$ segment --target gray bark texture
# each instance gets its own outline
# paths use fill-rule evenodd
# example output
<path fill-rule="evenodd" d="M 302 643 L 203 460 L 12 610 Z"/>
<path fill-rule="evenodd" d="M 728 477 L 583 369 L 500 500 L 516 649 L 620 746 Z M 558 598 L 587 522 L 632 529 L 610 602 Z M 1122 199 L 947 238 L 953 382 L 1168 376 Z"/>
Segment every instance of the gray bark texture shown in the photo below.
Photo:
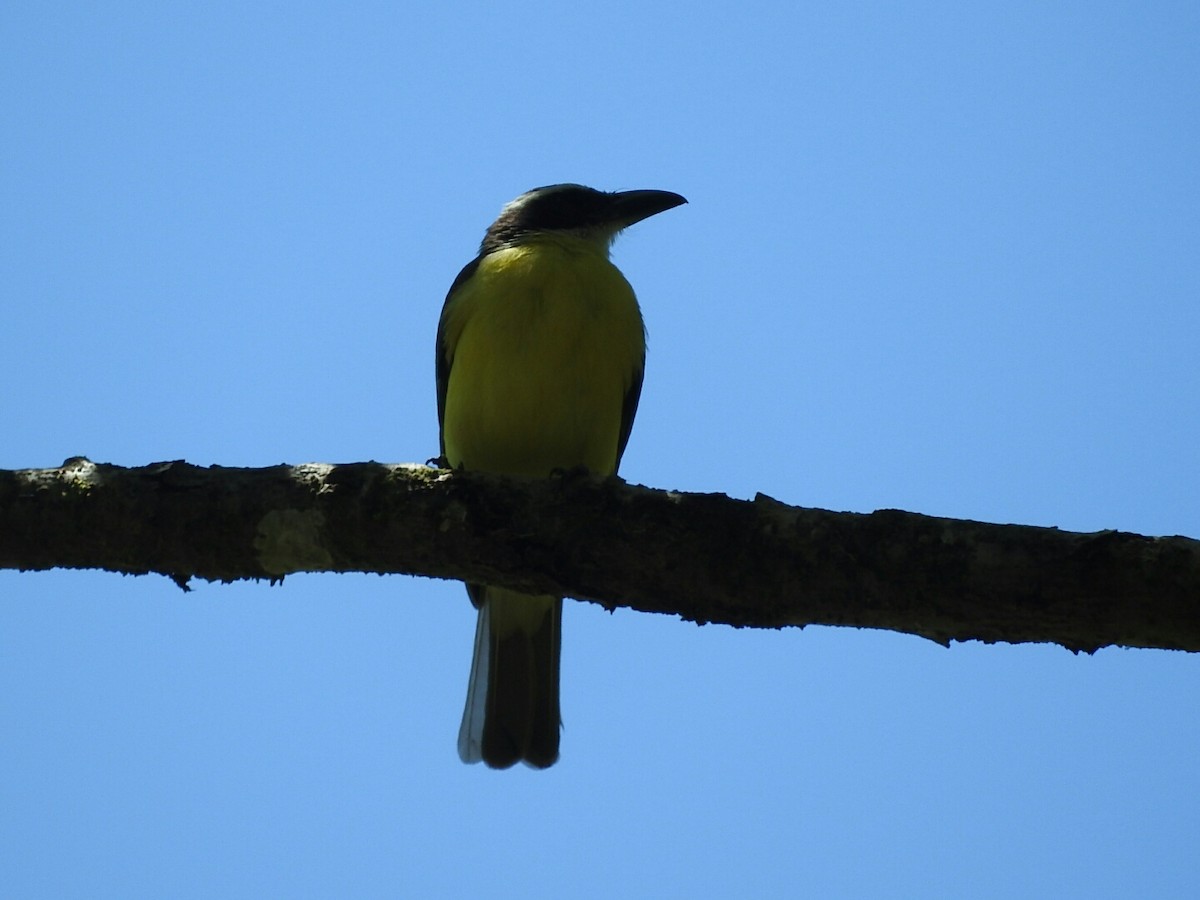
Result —
<path fill-rule="evenodd" d="M 282 465 L 265 468 L 198 467 L 179 461 L 127 468 L 75 458 L 54 469 L 0 471 L 0 569 L 94 568 L 130 574 L 161 573 L 185 588 L 189 580 L 272 579 L 303 571 L 400 573 L 489 583 L 537 593 L 558 593 L 600 603 L 743 627 L 837 625 L 894 630 L 938 641 L 1051 642 L 1085 653 L 1110 645 L 1200 651 L 1200 541 L 1179 537 L 1148 537 L 1112 531 L 1083 534 L 1047 528 L 953 520 L 894 510 L 860 514 L 791 507 L 761 494 L 751 501 L 650 489 L 573 471 L 533 482 L 407 464 Z"/>

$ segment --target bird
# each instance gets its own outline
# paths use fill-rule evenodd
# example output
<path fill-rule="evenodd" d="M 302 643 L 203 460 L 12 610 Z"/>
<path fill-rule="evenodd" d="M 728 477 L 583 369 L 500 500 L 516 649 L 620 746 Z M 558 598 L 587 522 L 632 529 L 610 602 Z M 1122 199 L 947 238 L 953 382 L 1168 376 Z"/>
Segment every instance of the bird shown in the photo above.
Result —
<path fill-rule="evenodd" d="M 436 374 L 441 466 L 525 478 L 546 478 L 556 472 L 584 468 L 598 475 L 615 475 L 629 438 L 642 388 L 646 346 L 644 321 L 633 288 L 609 258 L 611 246 L 622 229 L 687 202 L 682 195 L 662 190 L 603 191 L 576 184 L 557 184 L 530 189 L 505 205 L 485 233 L 476 256 L 459 272 L 445 298 L 436 335 Z M 477 611 L 474 651 L 458 745 L 461 760 L 503 770 L 521 762 L 538 770 L 554 765 L 559 756 L 561 721 L 559 691 L 562 597 L 530 595 L 494 586 L 467 584 L 468 594 Z"/>

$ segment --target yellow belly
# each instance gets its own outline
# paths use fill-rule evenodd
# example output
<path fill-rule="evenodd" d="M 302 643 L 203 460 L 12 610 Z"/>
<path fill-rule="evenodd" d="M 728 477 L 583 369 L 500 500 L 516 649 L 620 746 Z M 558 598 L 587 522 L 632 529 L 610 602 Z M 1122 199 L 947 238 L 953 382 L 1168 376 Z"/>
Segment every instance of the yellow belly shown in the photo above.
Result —
<path fill-rule="evenodd" d="M 620 272 L 600 252 L 555 241 L 523 245 L 489 254 L 447 306 L 444 337 L 451 360 L 443 420 L 445 452 L 450 465 L 504 474 L 541 477 L 556 469 L 583 465 L 598 473 L 615 472 L 624 398 L 644 360 L 644 328 L 634 293 Z"/>

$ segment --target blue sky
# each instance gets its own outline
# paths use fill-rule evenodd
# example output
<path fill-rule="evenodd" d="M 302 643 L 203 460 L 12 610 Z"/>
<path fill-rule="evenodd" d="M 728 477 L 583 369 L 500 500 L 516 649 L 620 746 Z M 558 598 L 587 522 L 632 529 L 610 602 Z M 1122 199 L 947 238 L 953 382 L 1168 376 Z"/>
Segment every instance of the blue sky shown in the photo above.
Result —
<path fill-rule="evenodd" d="M 431 345 L 444 292 L 503 203 L 532 186 L 562 181 L 682 192 L 691 203 L 632 228 L 613 254 L 639 293 L 651 336 L 645 392 L 622 472 L 632 482 L 858 512 L 888 507 L 990 521 L 1199 536 L 1200 110 L 1200 7 L 1184 3 L 448 4 L 384 4 L 8 4 L 0 15 L 0 279 L 7 339 L 0 360 L 0 467 L 52 467 L 73 454 L 130 466 L 166 459 L 248 466 L 315 461 L 422 461 L 437 452 Z M 462 766 L 455 752 L 474 618 L 460 585 L 404 577 L 297 576 L 283 584 L 194 585 L 92 572 L 0 573 L 0 870 L 13 897 L 639 896 L 1064 897 L 1181 896 L 1194 881 L 1200 794 L 1200 659 L 1179 653 L 1110 649 L 1082 657 L 1052 646 L 935 645 L 910 636 L 844 629 L 734 630 L 569 602 L 564 625 L 562 761 L 547 773 Z"/>

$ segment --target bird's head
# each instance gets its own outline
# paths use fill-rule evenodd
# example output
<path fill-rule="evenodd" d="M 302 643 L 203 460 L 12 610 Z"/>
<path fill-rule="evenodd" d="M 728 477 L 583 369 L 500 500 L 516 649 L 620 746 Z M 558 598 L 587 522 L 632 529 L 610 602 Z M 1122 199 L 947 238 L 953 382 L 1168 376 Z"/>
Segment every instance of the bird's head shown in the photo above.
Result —
<path fill-rule="evenodd" d="M 530 190 L 506 204 L 498 217 L 488 229 L 481 245 L 482 254 L 542 237 L 555 236 L 598 243 L 606 253 L 613 240 L 621 230 L 644 219 L 687 202 L 685 198 L 675 193 L 660 190 L 600 191 L 577 184 L 558 184 Z"/>

